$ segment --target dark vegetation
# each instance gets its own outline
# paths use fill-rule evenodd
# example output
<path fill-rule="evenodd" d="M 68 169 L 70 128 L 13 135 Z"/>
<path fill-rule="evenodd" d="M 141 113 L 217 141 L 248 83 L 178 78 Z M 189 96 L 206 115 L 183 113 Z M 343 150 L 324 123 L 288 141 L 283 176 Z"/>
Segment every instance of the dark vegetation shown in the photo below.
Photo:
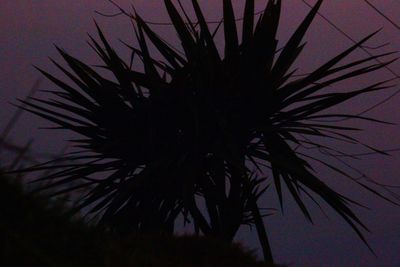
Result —
<path fill-rule="evenodd" d="M 267 265 L 256 261 L 254 254 L 244 249 L 239 244 L 230 244 L 208 238 L 186 236 L 176 237 L 169 236 L 131 235 L 123 237 L 112 234 L 94 226 L 90 226 L 80 218 L 73 217 L 71 212 L 62 199 L 56 200 L 50 200 L 46 197 L 24 191 L 21 185 L 13 179 L 0 178 L 0 266 L 25 266 L 29 267 L 66 266 L 96 266 L 165 267 L 225 267 L 235 266 L 262 267 Z"/>
<path fill-rule="evenodd" d="M 101 67 L 114 75 L 114 79 L 108 79 L 99 71 L 58 48 L 69 69 L 54 61 L 55 65 L 69 78 L 67 83 L 43 70 L 39 69 L 59 90 L 46 90 L 53 98 L 49 100 L 33 98 L 29 101 L 22 101 L 25 109 L 56 124 L 58 129 L 68 129 L 82 136 L 72 141 L 77 150 L 56 160 L 24 169 L 18 172 L 52 171 L 39 177 L 38 181 L 51 181 L 40 190 L 50 190 L 52 195 L 66 194 L 81 189 L 87 189 L 74 211 L 88 208 L 90 214 L 101 215 L 97 225 L 113 234 L 170 236 L 174 233 L 176 220 L 181 217 L 192 226 L 195 234 L 231 243 L 241 225 L 255 226 L 266 262 L 274 263 L 263 219 L 269 215 L 261 198 L 272 183 L 282 207 L 283 199 L 282 188 L 286 187 L 306 218 L 313 221 L 310 212 L 304 201 L 304 196 L 316 203 L 323 201 L 348 223 L 367 245 L 362 231 L 367 229 L 354 212 L 351 205 L 358 203 L 329 187 L 314 171 L 313 163 L 321 164 L 386 200 L 393 201 L 380 193 L 378 184 L 368 184 L 347 174 L 345 170 L 304 151 L 304 147 L 323 149 L 330 156 L 351 156 L 317 140 L 325 139 L 361 146 L 373 153 L 386 153 L 357 141 L 349 133 L 358 129 L 339 123 L 350 119 L 384 123 L 378 120 L 360 115 L 332 112 L 332 108 L 355 97 L 389 88 L 385 81 L 344 92 L 332 91 L 336 84 L 383 68 L 394 60 L 383 60 L 392 53 L 387 53 L 341 64 L 354 51 L 373 37 L 375 33 L 368 36 L 308 74 L 297 76 L 295 62 L 304 47 L 303 39 L 323 1 L 318 1 L 285 45 L 279 49 L 277 35 L 282 1 L 269 1 L 262 15 L 257 18 L 254 14 L 254 0 L 246 0 L 242 26 L 243 34 L 239 37 L 231 0 L 223 0 L 223 19 L 216 29 L 210 29 L 197 1 L 191 1 L 197 18 L 191 19 L 182 7 L 181 13 L 170 0 L 164 0 L 165 5 L 183 51 L 178 51 L 162 39 L 138 14 L 122 12 L 132 18 L 138 46 L 125 44 L 133 52 L 130 63 L 121 59 L 98 27 L 99 41 L 92 37 L 90 44 L 104 63 Z M 224 52 L 221 56 L 214 38 L 221 26 L 224 36 Z M 152 58 L 149 46 L 159 51 L 162 59 Z"/>

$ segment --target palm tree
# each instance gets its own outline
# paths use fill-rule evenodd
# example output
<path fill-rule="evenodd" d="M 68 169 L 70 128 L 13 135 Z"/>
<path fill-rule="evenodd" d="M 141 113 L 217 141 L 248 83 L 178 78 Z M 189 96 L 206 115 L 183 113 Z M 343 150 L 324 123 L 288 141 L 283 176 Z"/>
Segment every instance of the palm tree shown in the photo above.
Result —
<path fill-rule="evenodd" d="M 307 196 L 316 201 L 315 196 L 325 202 L 354 229 L 365 243 L 361 230 L 366 228 L 349 206 L 353 201 L 330 188 L 313 171 L 311 161 L 317 159 L 298 151 L 297 147 L 305 144 L 334 150 L 314 141 L 313 137 L 355 142 L 356 140 L 344 132 L 356 129 L 328 121 L 316 122 L 328 118 L 380 121 L 358 115 L 329 113 L 328 109 L 360 95 L 380 91 L 389 87 L 383 81 L 348 92 L 325 92 L 328 86 L 381 69 L 392 62 L 378 63 L 374 61 L 392 53 L 368 57 L 338 66 L 341 61 L 372 37 L 374 32 L 307 75 L 295 76 L 294 64 L 304 47 L 303 38 L 323 2 L 318 1 L 282 49 L 278 49 L 277 31 L 281 12 L 281 1 L 270 0 L 259 18 L 254 15 L 254 0 L 246 0 L 240 41 L 231 1 L 223 0 L 223 25 L 225 45 L 222 56 L 214 39 L 219 27 L 211 31 L 197 1 L 192 0 L 197 22 L 191 20 L 183 8 L 181 13 L 170 0 L 164 0 L 165 5 L 184 52 L 177 51 L 154 32 L 138 14 L 131 14 L 139 47 L 127 45 L 132 51 L 132 58 L 139 57 L 143 68 L 134 68 L 119 57 L 97 26 L 100 42 L 91 37 L 91 45 L 104 63 L 103 67 L 114 75 L 115 79 L 107 79 L 91 67 L 61 49 L 57 48 L 71 70 L 53 62 L 75 85 L 71 86 L 43 70 L 38 69 L 61 89 L 47 91 L 58 98 L 49 100 L 35 99 L 24 108 L 58 125 L 58 128 L 71 130 L 84 137 L 73 141 L 80 150 L 64 156 L 64 160 L 80 160 L 81 163 L 65 165 L 51 162 L 29 168 L 25 171 L 36 171 L 52 168 L 60 170 L 39 179 L 54 181 L 43 189 L 66 186 L 54 194 L 61 194 L 81 188 L 91 188 L 76 208 L 90 207 L 90 212 L 102 215 L 99 223 L 119 231 L 132 231 L 148 233 L 173 233 L 175 221 L 181 213 L 187 222 L 192 222 L 196 231 L 231 242 L 241 225 L 248 224 L 256 227 L 266 261 L 273 262 L 263 218 L 258 200 L 268 186 L 260 173 L 265 165 L 270 169 L 277 194 L 282 205 L 282 187 L 286 186 L 306 218 L 312 220 L 302 196 Z M 157 49 L 162 59 L 151 57 L 149 44 Z M 348 175 L 336 166 L 321 162 L 341 175 Z M 384 198 L 378 191 L 359 182 L 364 187 Z M 79 185 L 67 186 L 77 180 L 81 181 Z"/>

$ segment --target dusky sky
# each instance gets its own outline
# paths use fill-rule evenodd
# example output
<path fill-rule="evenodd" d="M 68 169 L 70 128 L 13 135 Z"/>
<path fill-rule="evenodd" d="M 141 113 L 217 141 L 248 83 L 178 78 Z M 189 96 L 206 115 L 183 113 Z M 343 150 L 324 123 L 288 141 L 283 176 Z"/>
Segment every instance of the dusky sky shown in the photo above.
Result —
<path fill-rule="evenodd" d="M 129 54 L 117 40 L 121 39 L 130 43 L 134 42 L 132 26 L 126 17 L 105 18 L 94 13 L 95 10 L 110 14 L 118 11 L 107 0 L 83 0 L 79 1 L 63 0 L 16 0 L 0 2 L 0 132 L 16 109 L 9 103 L 16 103 L 18 98 L 24 98 L 39 75 L 32 65 L 36 65 L 54 73 L 58 73 L 47 58 L 60 59 L 53 45 L 54 43 L 86 62 L 94 64 L 98 62 L 95 54 L 86 43 L 87 32 L 95 34 L 94 18 L 99 23 L 109 38 L 129 60 Z M 365 235 L 378 257 L 373 256 L 347 225 L 332 212 L 328 211 L 329 220 L 316 208 L 312 210 L 315 218 L 315 225 L 308 224 L 290 199 L 286 201 L 284 214 L 277 213 L 265 220 L 270 236 L 273 252 L 277 261 L 295 266 L 400 266 L 400 209 L 377 198 L 327 171 L 325 181 L 345 194 L 368 205 L 372 210 L 355 209 L 373 233 Z M 362 0 L 326 0 L 320 12 L 356 40 L 382 27 L 382 31 L 367 44 L 371 46 L 377 46 L 389 42 L 390 44 L 377 50 L 368 50 L 373 53 L 400 50 L 400 31 L 386 21 Z M 353 44 L 318 16 L 306 37 L 307 46 L 297 65 L 300 73 L 306 72 Z M 30 114 L 24 114 L 16 127 L 10 135 L 8 140 L 18 144 L 24 144 L 33 136 L 34 140 L 33 149 L 42 152 L 56 153 L 64 146 L 65 132 L 37 130 L 50 124 Z M 350 162 L 355 166 L 380 182 L 400 185 L 400 179 L 397 168 L 400 164 L 400 152 L 393 152 L 393 157 L 375 156 L 366 157 L 360 161 Z M 400 125 L 388 126 L 365 124 L 359 124 L 367 130 L 357 135 L 360 139 L 370 144 L 383 149 L 400 148 Z M 280 29 L 281 45 L 310 9 L 300 0 L 285 0 L 283 4 L 283 10 Z M 158 22 L 169 22 L 161 0 L 119 0 L 115 2 L 129 10 L 131 2 L 146 20 Z M 383 105 L 371 111 L 367 115 L 400 124 L 399 102 L 400 93 Z M 358 112 L 384 99 L 399 88 L 398 86 L 388 92 L 365 96 L 344 106 L 344 109 Z M 395 0 L 370 0 L 375 6 L 399 24 L 400 2 Z M 388 70 L 383 70 L 343 85 L 343 90 L 359 88 L 361 84 L 366 84 L 394 77 Z M 222 1 L 200 0 L 201 5 L 210 20 L 220 20 Z M 254 234 L 244 228 L 237 238 L 251 248 L 259 247 Z M 176 40 L 170 26 L 152 26 L 172 43 Z M 277 207 L 276 195 L 268 190 L 271 196 L 265 199 L 268 207 Z M 234 0 L 237 18 L 241 16 L 244 0 Z M 48 81 L 42 81 L 40 89 L 55 88 Z M 400 74 L 400 62 L 395 62 L 390 68 Z M 258 0 L 256 9 L 260 10 L 265 6 L 266 0 Z M 360 50 L 354 54 L 353 58 L 367 56 Z M 316 1 L 307 0 L 311 5 Z"/>

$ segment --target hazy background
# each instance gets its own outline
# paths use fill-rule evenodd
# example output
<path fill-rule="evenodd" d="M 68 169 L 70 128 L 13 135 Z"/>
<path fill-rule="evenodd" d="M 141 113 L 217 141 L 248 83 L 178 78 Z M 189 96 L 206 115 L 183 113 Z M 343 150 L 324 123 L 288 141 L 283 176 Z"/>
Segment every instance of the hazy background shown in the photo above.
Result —
<path fill-rule="evenodd" d="M 24 98 L 39 75 L 32 65 L 36 65 L 53 73 L 58 73 L 46 57 L 60 59 L 53 44 L 57 44 L 75 56 L 88 63 L 94 64 L 98 62 L 95 54 L 86 43 L 88 32 L 95 35 L 94 19 L 99 23 L 109 38 L 128 60 L 129 52 L 118 42 L 118 38 L 134 44 L 134 36 L 130 22 L 125 17 L 105 18 L 94 13 L 95 10 L 110 14 L 118 12 L 107 0 L 14 0 L 0 2 L 0 132 L 16 109 L 9 103 L 17 103 L 17 98 Z M 265 219 L 276 261 L 296 266 L 400 266 L 400 208 L 384 202 L 329 172 L 323 172 L 327 182 L 339 190 L 369 206 L 371 211 L 357 209 L 357 212 L 371 230 L 372 234 L 366 234 L 368 240 L 379 257 L 374 257 L 345 223 L 328 210 L 329 219 L 323 216 L 317 208 L 313 208 L 315 221 L 314 227 L 306 222 L 290 200 L 286 201 L 284 215 L 278 214 Z M 390 42 L 390 44 L 378 50 L 369 50 L 373 53 L 400 50 L 400 31 L 386 21 L 362 0 L 326 0 L 320 12 L 356 40 L 382 27 L 384 29 L 367 45 L 374 46 Z M 299 73 L 309 71 L 352 44 L 348 39 L 334 29 L 318 16 L 306 37 L 307 46 L 298 63 Z M 57 153 L 64 145 L 64 139 L 68 138 L 67 133 L 37 129 L 51 124 L 30 114 L 24 114 L 9 137 L 8 141 L 22 145 L 34 136 L 33 148 L 40 152 Z M 400 165 L 400 153 L 394 151 L 392 157 L 372 156 L 366 157 L 364 161 L 351 162 L 357 167 L 380 182 L 400 184 L 398 169 Z M 400 148 L 400 126 L 365 125 L 366 131 L 356 136 L 362 140 L 383 149 Z M 282 21 L 279 35 L 283 43 L 310 9 L 300 0 L 285 0 L 283 8 Z M 119 4 L 128 10 L 132 1 L 138 11 L 146 20 L 158 22 L 168 22 L 162 0 L 143 0 L 139 1 L 115 0 Z M 368 115 L 400 124 L 400 115 L 399 111 L 400 97 L 396 95 L 390 101 L 368 113 Z M 400 88 L 398 86 L 386 92 L 365 96 L 344 106 L 347 111 L 358 112 L 382 100 Z M 358 89 L 362 85 L 394 77 L 386 69 L 363 78 L 341 85 L 340 90 Z M 396 0 L 370 0 L 389 17 L 399 23 L 400 2 Z M 209 20 L 218 20 L 221 16 L 222 1 L 199 0 Z M 258 248 L 258 243 L 254 235 L 245 227 L 237 238 L 251 248 Z M 177 46 L 175 36 L 170 26 L 153 26 L 154 29 Z M 244 0 L 234 0 L 237 17 L 241 17 Z M 277 207 L 276 196 L 270 193 L 271 197 L 265 199 L 267 207 Z M 40 88 L 45 89 L 55 88 L 49 82 L 43 81 Z M 390 66 L 396 72 L 400 72 L 400 61 Z M 361 50 L 354 53 L 353 59 L 367 55 Z M 256 10 L 261 10 L 266 1 L 258 0 Z M 2 154 L 0 158 L 6 161 L 9 155 Z M 316 2 L 309 0 L 311 4 Z"/>

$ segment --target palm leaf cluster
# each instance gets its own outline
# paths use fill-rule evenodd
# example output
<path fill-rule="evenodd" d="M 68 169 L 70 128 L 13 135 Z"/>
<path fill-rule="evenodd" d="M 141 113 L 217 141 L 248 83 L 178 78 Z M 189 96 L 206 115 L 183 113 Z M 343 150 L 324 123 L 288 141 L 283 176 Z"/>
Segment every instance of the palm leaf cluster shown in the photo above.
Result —
<path fill-rule="evenodd" d="M 41 179 L 54 181 L 48 187 L 61 187 L 60 193 L 83 188 L 91 188 L 77 208 L 90 207 L 90 212 L 102 214 L 99 222 L 119 231 L 157 232 L 172 233 L 178 216 L 183 214 L 186 222 L 192 222 L 197 232 L 229 241 L 233 239 L 240 226 L 244 224 L 255 225 L 267 260 L 272 258 L 263 222 L 264 214 L 257 201 L 267 188 L 265 179 L 259 174 L 265 164 L 271 170 L 271 176 L 278 196 L 282 204 L 282 188 L 286 187 L 305 216 L 312 220 L 302 196 L 324 201 L 364 239 L 361 230 L 365 227 L 349 206 L 352 201 L 327 186 L 314 172 L 308 157 L 297 151 L 295 147 L 304 145 L 324 146 L 311 140 L 315 137 L 357 142 L 344 132 L 356 129 L 328 122 L 315 122 L 328 118 L 375 120 L 355 115 L 331 113 L 327 110 L 355 97 L 388 88 L 383 82 L 346 92 L 327 92 L 326 88 L 343 81 L 381 69 L 392 62 L 378 63 L 374 61 L 390 54 L 382 54 L 340 65 L 338 64 L 375 34 L 368 36 L 305 76 L 296 76 L 294 69 L 296 60 L 304 48 L 303 38 L 317 13 L 323 1 L 319 0 L 282 49 L 278 49 L 277 33 L 281 9 L 281 1 L 268 1 L 263 14 L 256 18 L 254 14 L 254 0 L 246 0 L 241 37 L 238 36 L 237 23 L 230 0 L 223 0 L 223 16 L 224 50 L 220 52 L 215 37 L 219 28 L 211 31 L 197 1 L 191 0 L 197 21 L 193 22 L 185 12 L 180 12 L 170 0 L 164 0 L 165 6 L 184 52 L 177 51 L 148 26 L 138 14 L 132 15 L 138 46 L 131 46 L 133 58 L 141 59 L 142 68 L 134 68 L 119 57 L 98 27 L 99 40 L 92 38 L 90 44 L 104 63 L 102 67 L 114 74 L 114 79 L 106 78 L 93 68 L 58 48 L 70 71 L 54 61 L 57 67 L 75 84 L 70 85 L 42 70 L 43 74 L 61 89 L 49 92 L 55 99 L 46 100 L 40 99 L 27 103 L 26 109 L 58 125 L 58 128 L 72 130 L 83 137 L 73 141 L 80 150 L 63 158 L 70 160 L 79 160 L 83 163 L 66 165 L 47 163 L 27 169 L 32 172 L 48 168 L 61 169 Z M 150 49 L 156 49 L 163 59 L 152 58 Z M 348 175 L 337 167 L 324 163 L 342 175 Z M 79 185 L 67 186 L 76 180 L 82 181 Z"/>

